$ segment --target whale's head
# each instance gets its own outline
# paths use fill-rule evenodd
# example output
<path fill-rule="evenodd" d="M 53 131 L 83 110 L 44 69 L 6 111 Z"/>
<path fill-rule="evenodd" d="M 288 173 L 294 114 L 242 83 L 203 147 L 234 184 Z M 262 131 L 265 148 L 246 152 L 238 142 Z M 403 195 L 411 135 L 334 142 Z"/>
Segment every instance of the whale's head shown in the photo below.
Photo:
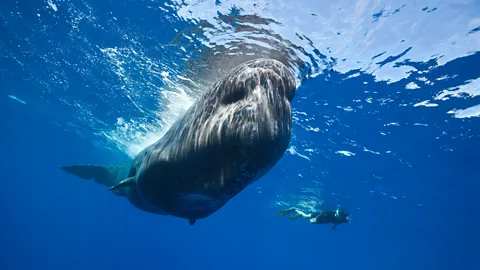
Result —
<path fill-rule="evenodd" d="M 274 144 L 281 140 L 285 142 L 289 141 L 291 124 L 292 120 L 290 103 L 294 98 L 297 87 L 297 81 L 291 70 L 281 62 L 273 59 L 262 59 L 248 61 L 232 69 L 223 79 L 216 83 L 209 95 L 209 101 L 205 102 L 206 107 L 212 108 L 211 113 L 202 115 L 206 118 L 199 123 L 204 126 L 200 130 L 199 138 L 213 142 L 217 142 L 221 144 L 226 140 L 239 140 L 242 146 L 261 144 L 267 141 L 275 141 Z"/>
<path fill-rule="evenodd" d="M 219 99 L 222 106 L 238 102 L 254 102 L 262 97 L 258 95 L 260 91 L 267 95 L 263 96 L 271 100 L 281 98 L 288 100 L 289 102 L 293 100 L 297 87 L 297 82 L 291 70 L 286 65 L 279 61 L 271 59 L 262 58 L 248 61 L 232 69 L 223 80 L 218 83 L 218 88 L 220 91 L 220 95 Z"/>
<path fill-rule="evenodd" d="M 143 156 L 139 156 L 136 190 L 143 199 L 172 215 L 192 219 L 204 218 L 217 210 L 246 186 L 262 176 L 279 160 L 287 148 L 291 137 L 292 116 L 290 103 L 293 99 L 297 88 L 297 81 L 292 71 L 281 62 L 271 59 L 258 59 L 248 61 L 235 67 L 201 96 L 172 126 L 166 134 L 156 143 L 150 146 Z"/>

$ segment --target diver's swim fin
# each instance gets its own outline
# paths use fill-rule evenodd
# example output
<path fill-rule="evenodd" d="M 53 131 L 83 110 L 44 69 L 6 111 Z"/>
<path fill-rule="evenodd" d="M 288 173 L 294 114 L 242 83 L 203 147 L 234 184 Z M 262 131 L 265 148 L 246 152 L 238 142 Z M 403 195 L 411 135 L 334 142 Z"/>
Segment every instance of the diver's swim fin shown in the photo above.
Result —
<path fill-rule="evenodd" d="M 110 187 L 109 190 L 112 191 L 117 190 L 119 188 L 129 186 L 135 184 L 135 177 L 132 177 L 125 179 L 121 181 L 117 184 Z"/>
<path fill-rule="evenodd" d="M 296 214 L 298 215 L 293 215 L 289 217 L 290 220 L 294 220 L 298 218 L 300 215 Z"/>
<path fill-rule="evenodd" d="M 196 220 L 194 219 L 189 219 L 189 223 L 191 227 L 192 226 L 195 224 Z"/>
<path fill-rule="evenodd" d="M 278 214 L 280 216 L 284 216 L 293 212 L 295 212 L 295 209 L 291 208 L 293 209 L 288 209 L 279 211 Z"/>

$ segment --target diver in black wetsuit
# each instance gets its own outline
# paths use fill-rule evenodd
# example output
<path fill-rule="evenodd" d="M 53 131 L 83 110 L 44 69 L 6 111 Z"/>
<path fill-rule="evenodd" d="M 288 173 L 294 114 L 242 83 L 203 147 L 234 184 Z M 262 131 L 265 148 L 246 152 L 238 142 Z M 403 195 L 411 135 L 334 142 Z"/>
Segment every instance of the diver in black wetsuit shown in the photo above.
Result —
<path fill-rule="evenodd" d="M 345 223 L 349 223 L 349 214 L 344 211 L 339 209 L 335 210 L 329 210 L 318 212 L 307 214 L 299 210 L 294 208 L 289 208 L 291 209 L 282 210 L 277 213 L 281 216 L 284 216 L 288 214 L 295 213 L 295 214 L 288 217 L 292 220 L 296 219 L 296 218 L 300 217 L 308 219 L 311 224 L 334 224 L 331 230 L 334 230 L 338 224 Z"/>

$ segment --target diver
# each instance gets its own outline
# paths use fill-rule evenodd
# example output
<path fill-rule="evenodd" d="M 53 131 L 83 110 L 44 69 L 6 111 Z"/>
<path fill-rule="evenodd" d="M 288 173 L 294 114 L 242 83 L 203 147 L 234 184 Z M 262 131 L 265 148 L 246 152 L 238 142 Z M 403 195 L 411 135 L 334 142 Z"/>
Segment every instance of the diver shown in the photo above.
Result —
<path fill-rule="evenodd" d="M 296 218 L 301 217 L 309 220 L 310 224 L 334 224 L 331 230 L 335 230 L 336 226 L 342 223 L 349 223 L 349 214 L 343 210 L 339 209 L 333 210 L 328 210 L 307 214 L 299 210 L 294 208 L 289 208 L 291 209 L 282 210 L 277 213 L 281 216 L 284 216 L 292 213 L 296 213 L 288 218 L 292 219 L 290 220 L 295 220 Z"/>

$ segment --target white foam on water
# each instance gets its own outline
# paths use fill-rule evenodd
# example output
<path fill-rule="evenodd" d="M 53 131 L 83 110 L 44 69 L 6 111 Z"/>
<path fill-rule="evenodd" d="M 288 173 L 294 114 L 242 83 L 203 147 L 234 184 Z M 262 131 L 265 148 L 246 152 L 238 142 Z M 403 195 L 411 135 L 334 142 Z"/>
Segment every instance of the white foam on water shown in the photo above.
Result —
<path fill-rule="evenodd" d="M 48 0 L 47 2 L 50 7 L 56 12 L 58 11 L 58 9 L 55 3 L 54 4 L 52 0 Z"/>
<path fill-rule="evenodd" d="M 117 121 L 113 129 L 105 131 L 99 132 L 100 135 L 106 138 L 118 148 L 132 158 L 136 156 L 140 151 L 158 140 L 167 132 L 170 127 L 193 103 L 197 96 L 196 93 L 190 94 L 186 91 L 182 85 L 171 78 L 176 70 L 166 65 L 157 63 L 140 52 L 132 48 L 100 48 L 100 50 L 106 57 L 111 65 L 111 67 L 118 77 L 125 82 L 124 94 L 128 97 L 132 104 L 144 115 L 153 115 L 154 121 L 148 121 L 143 117 L 134 117 L 120 116 Z M 147 66 L 147 70 L 141 70 L 141 72 L 147 72 L 161 80 L 164 84 L 148 88 L 150 92 L 140 88 L 145 85 L 131 78 L 132 75 L 125 70 L 128 65 L 137 67 L 139 70 Z M 141 101 L 136 101 L 137 92 L 149 96 L 158 97 L 158 103 L 155 109 L 152 111 L 145 108 Z M 182 81 L 190 79 L 182 77 Z"/>
<path fill-rule="evenodd" d="M 413 105 L 415 107 L 423 106 L 426 107 L 436 107 L 439 105 L 435 103 L 430 103 L 430 101 L 429 100 L 425 100 L 425 101 L 420 102 Z"/>
<path fill-rule="evenodd" d="M 435 100 L 448 100 L 448 99 L 453 97 L 458 98 L 460 98 L 464 96 L 475 97 L 480 95 L 480 78 L 476 78 L 476 79 L 466 81 L 465 84 L 454 87 L 447 89 L 444 90 L 435 97 Z"/>
<path fill-rule="evenodd" d="M 454 117 L 457 118 L 465 118 L 476 117 L 480 117 L 480 105 L 476 105 L 466 109 L 454 111 Z"/>
<path fill-rule="evenodd" d="M 407 84 L 405 88 L 409 90 L 413 90 L 421 88 L 414 82 L 411 82 Z"/>
<path fill-rule="evenodd" d="M 357 154 L 354 153 L 349 151 L 343 150 L 338 150 L 340 151 L 336 151 L 335 153 L 346 156 L 353 156 Z"/>
<path fill-rule="evenodd" d="M 194 99 L 183 91 L 177 89 L 177 91 L 171 90 L 164 90 L 160 93 L 164 103 L 166 103 L 165 109 L 157 113 L 158 117 L 158 122 L 151 123 L 147 123 L 143 121 L 137 121 L 133 119 L 126 121 L 122 118 L 117 122 L 115 130 L 103 134 L 118 146 L 117 147 L 122 150 L 128 155 L 133 158 L 142 150 L 158 140 L 167 132 L 170 127 L 193 103 Z"/>
<path fill-rule="evenodd" d="M 287 150 L 287 152 L 293 155 L 294 155 L 298 156 L 302 158 L 310 161 L 311 159 L 308 157 L 302 154 L 297 151 L 295 146 L 291 145 Z"/>

